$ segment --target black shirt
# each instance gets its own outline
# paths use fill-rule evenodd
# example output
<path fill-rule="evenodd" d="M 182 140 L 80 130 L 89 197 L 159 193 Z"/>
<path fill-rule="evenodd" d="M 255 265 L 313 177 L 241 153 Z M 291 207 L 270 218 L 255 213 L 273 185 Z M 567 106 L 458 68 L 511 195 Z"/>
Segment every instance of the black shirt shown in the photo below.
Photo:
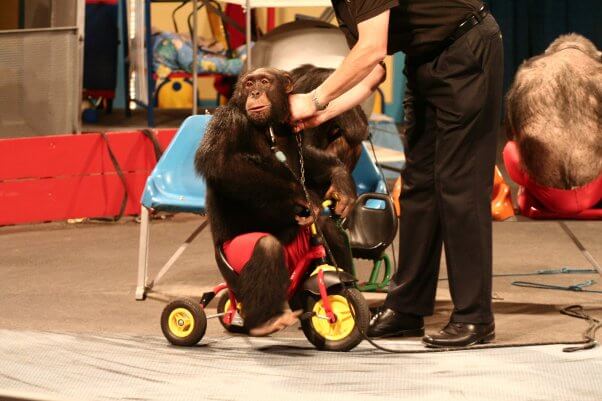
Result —
<path fill-rule="evenodd" d="M 346 37 L 350 48 L 354 46 L 359 36 L 357 27 L 359 23 L 371 18 L 385 11 L 390 10 L 388 41 L 388 55 L 401 51 L 411 55 L 424 53 L 437 48 L 456 28 L 460 23 L 482 6 L 482 0 L 332 0 L 333 5 L 339 25 Z"/>

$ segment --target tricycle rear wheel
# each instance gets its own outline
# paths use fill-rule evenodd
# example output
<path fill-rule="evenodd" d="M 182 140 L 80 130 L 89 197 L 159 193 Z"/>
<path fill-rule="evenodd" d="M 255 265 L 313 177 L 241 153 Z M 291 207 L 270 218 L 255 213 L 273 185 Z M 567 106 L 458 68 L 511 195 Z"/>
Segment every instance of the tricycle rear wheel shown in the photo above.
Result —
<path fill-rule="evenodd" d="M 224 320 L 224 315 L 219 316 L 219 320 L 222 325 L 227 331 L 231 333 L 242 334 L 247 334 L 248 332 L 244 326 L 236 324 L 227 324 Z M 228 291 L 224 291 L 220 297 L 217 306 L 217 313 L 220 314 L 227 312 L 230 306 L 230 297 Z M 238 309 L 238 314 L 240 314 L 240 308 L 236 308 Z"/>
<path fill-rule="evenodd" d="M 164 309 L 161 316 L 161 328 L 164 335 L 169 342 L 175 345 L 182 346 L 192 346 L 197 344 L 203 337 L 206 331 L 207 323 L 206 314 L 198 302 L 188 298 L 177 299 L 169 303 Z"/>

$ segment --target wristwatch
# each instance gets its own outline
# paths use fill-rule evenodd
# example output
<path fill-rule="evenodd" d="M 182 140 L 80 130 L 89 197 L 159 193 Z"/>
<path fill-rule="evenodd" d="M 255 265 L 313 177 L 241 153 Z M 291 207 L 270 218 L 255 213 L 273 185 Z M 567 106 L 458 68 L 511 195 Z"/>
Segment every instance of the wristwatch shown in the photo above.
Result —
<path fill-rule="evenodd" d="M 317 111 L 321 111 L 327 108 L 329 103 L 323 104 L 319 102 L 318 97 L 317 99 L 316 89 L 314 89 L 311 93 L 313 103 Z"/>

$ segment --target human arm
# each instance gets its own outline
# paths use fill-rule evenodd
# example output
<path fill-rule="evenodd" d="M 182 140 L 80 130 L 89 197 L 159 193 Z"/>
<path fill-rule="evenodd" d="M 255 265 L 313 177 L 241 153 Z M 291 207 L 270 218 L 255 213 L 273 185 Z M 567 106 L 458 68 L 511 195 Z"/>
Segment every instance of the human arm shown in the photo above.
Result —
<path fill-rule="evenodd" d="M 345 93 L 331 102 L 325 110 L 315 112 L 309 117 L 302 120 L 298 120 L 295 125 L 295 130 L 297 131 L 318 126 L 331 119 L 338 116 L 347 111 L 360 104 L 369 97 L 384 80 L 386 73 L 384 68 L 381 64 L 377 64 L 369 75 L 355 86 Z"/>
<path fill-rule="evenodd" d="M 358 104 L 370 94 L 360 89 L 374 88 L 376 82 L 382 80 L 382 75 L 375 80 L 374 70 L 383 60 L 387 52 L 388 29 L 389 19 L 389 9 L 358 24 L 358 30 L 359 36 L 358 40 L 337 70 L 312 93 L 292 95 L 290 98 L 292 121 L 307 119 L 318 111 L 312 99 L 314 94 L 320 104 L 326 104 L 348 92 L 372 74 L 372 79 L 367 80 L 360 88 L 353 91 L 354 95 L 349 95 L 343 103 L 341 112 L 346 110 Z"/>

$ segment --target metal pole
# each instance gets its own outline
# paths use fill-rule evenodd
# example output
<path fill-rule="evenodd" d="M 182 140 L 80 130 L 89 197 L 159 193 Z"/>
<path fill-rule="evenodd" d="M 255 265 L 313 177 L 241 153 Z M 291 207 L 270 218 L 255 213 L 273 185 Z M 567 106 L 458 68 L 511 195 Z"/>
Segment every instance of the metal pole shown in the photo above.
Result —
<path fill-rule="evenodd" d="M 581 251 L 583 255 L 597 271 L 599 275 L 602 275 L 602 267 L 586 248 L 585 248 L 581 242 L 567 225 L 564 221 L 558 221 L 558 223 L 580 251 Z"/>
<path fill-rule="evenodd" d="M 123 58 L 123 75 L 124 89 L 125 111 L 126 117 L 131 117 L 130 100 L 130 65 L 129 42 L 129 35 L 128 24 L 129 12 L 127 4 L 127 0 L 120 0 L 121 16 L 121 34 Z"/>
<path fill-rule="evenodd" d="M 152 39 L 151 30 L 151 0 L 144 0 L 144 19 L 145 29 L 143 30 L 144 34 L 144 44 L 146 47 L 146 66 L 147 92 L 148 96 L 147 103 L 147 123 L 149 127 L 154 127 L 154 83 L 155 83 L 153 75 L 153 51 L 151 43 Z M 138 78 L 142 80 L 142 77 Z"/>
<path fill-rule="evenodd" d="M 144 300 L 146 296 L 148 269 L 149 251 L 150 229 L 150 214 L 149 209 L 142 205 L 141 208 L 141 218 L 139 240 L 138 267 L 138 275 L 136 291 L 136 300 Z"/>
<path fill-rule="evenodd" d="M 246 0 L 246 11 L 245 9 L 246 17 L 246 39 L 247 61 L 247 70 L 250 71 L 251 67 L 251 11 L 251 7 L 250 0 Z"/>
<path fill-rule="evenodd" d="M 192 75 L 193 83 L 193 101 L 192 114 L 196 116 L 198 109 L 198 77 L 197 73 L 198 55 L 197 36 L 198 38 L 197 27 L 198 29 L 197 16 L 197 0 L 192 0 L 193 10 L 193 35 L 192 39 L 193 55 Z"/>
<path fill-rule="evenodd" d="M 76 22 L 78 29 L 76 32 L 77 45 L 76 46 L 77 51 L 76 53 L 78 65 L 77 72 L 78 70 L 77 83 L 75 90 L 75 97 L 74 124 L 73 129 L 77 134 L 81 134 L 81 109 L 83 85 L 84 54 L 85 18 L 85 0 L 78 0 L 76 4 L 77 9 L 76 14 Z"/>

